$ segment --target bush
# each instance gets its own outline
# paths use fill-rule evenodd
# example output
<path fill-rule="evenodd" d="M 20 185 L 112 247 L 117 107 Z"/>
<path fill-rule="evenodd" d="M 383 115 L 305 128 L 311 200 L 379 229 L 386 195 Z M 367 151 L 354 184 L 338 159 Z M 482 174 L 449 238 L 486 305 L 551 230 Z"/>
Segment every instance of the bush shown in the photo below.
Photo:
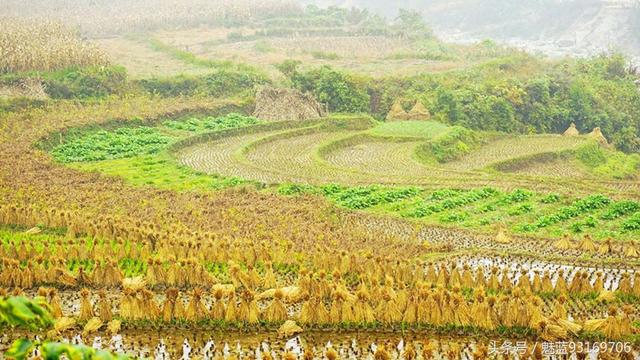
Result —
<path fill-rule="evenodd" d="M 182 95 L 202 95 L 218 97 L 239 96 L 246 95 L 252 91 L 256 85 L 269 83 L 266 77 L 256 72 L 252 71 L 231 70 L 223 69 L 211 74 L 203 76 L 192 76 L 180 75 L 175 77 L 165 78 L 156 78 L 140 80 L 139 83 L 146 91 L 166 97 L 170 97 Z"/>
<path fill-rule="evenodd" d="M 303 73 L 294 72 L 291 79 L 295 87 L 304 92 L 309 92 L 315 95 L 318 101 L 327 104 L 331 111 L 342 112 L 369 112 L 369 107 L 370 97 L 366 90 L 366 83 L 360 83 L 352 76 L 327 66 L 323 66 Z"/>
<path fill-rule="evenodd" d="M 127 80 L 126 70 L 122 67 L 118 66 L 111 66 L 109 67 L 97 67 L 75 68 L 63 71 L 43 75 L 44 79 L 45 90 L 48 95 L 55 99 L 89 98 L 106 96 L 119 93 L 125 89 Z"/>
<path fill-rule="evenodd" d="M 478 142 L 478 138 L 475 132 L 462 127 L 456 126 L 444 135 L 439 138 L 429 145 L 431 149 L 431 154 L 435 157 L 438 162 L 443 163 L 457 159 L 469 153 Z"/>

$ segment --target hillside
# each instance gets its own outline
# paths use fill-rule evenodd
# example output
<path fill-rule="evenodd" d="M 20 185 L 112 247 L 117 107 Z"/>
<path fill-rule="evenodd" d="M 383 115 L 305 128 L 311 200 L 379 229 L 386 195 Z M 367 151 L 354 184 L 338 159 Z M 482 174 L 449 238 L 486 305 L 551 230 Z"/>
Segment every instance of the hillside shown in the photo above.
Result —
<path fill-rule="evenodd" d="M 335 0 L 315 2 L 326 5 L 331 4 L 342 6 L 365 6 L 388 16 L 394 16 L 398 8 L 411 8 L 419 10 L 440 36 L 446 39 L 466 41 L 488 38 L 503 41 L 532 50 L 539 50 L 551 55 L 586 55 L 612 48 L 622 50 L 636 57 L 640 57 L 640 41 L 636 35 L 640 27 L 640 3 L 636 0 L 542 0 L 533 2 L 486 0 L 459 0 L 455 1 L 433 0 L 423 1 L 407 0 L 394 2 L 392 6 L 389 2 L 353 0 L 349 1 Z"/>

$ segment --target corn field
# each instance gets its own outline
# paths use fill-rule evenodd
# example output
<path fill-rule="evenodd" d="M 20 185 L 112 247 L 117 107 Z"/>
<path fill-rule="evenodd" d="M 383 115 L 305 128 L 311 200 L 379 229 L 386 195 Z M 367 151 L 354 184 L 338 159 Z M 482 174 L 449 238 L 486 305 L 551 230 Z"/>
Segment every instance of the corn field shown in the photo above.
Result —
<path fill-rule="evenodd" d="M 206 24 L 243 23 L 266 16 L 296 13 L 301 11 L 298 5 L 288 0 L 271 0 L 267 1 L 249 0 L 234 1 L 230 0 L 190 0 L 177 2 L 166 0 L 154 0 L 132 1 L 122 0 L 108 1 L 104 0 L 94 1 L 83 0 L 79 1 L 65 0 L 61 1 L 27 0 L 29 1 L 5 0 L 0 9 L 5 16 L 21 17 L 35 19 L 56 19 L 80 28 L 83 34 L 93 37 L 100 37 L 126 33 L 186 27 L 195 27 Z"/>
<path fill-rule="evenodd" d="M 0 22 L 0 73 L 39 71 L 54 71 L 76 66 L 80 67 L 89 66 L 107 65 L 109 62 L 105 54 L 98 48 L 82 40 L 77 32 L 59 22 L 51 21 L 32 21 L 16 19 L 2 18 Z"/>

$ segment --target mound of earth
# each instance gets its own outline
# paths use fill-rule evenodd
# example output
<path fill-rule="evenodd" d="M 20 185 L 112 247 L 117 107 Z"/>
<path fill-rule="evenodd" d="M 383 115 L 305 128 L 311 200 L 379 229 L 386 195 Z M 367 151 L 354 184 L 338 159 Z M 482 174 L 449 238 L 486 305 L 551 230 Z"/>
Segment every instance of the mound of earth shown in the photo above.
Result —
<path fill-rule="evenodd" d="M 258 91 L 256 98 L 256 104 L 253 116 L 259 119 L 266 120 L 276 120 L 280 121 L 289 120 L 305 120 L 323 117 L 327 112 L 325 107 L 314 99 L 311 95 L 303 93 L 294 89 L 288 89 L 264 87 Z"/>

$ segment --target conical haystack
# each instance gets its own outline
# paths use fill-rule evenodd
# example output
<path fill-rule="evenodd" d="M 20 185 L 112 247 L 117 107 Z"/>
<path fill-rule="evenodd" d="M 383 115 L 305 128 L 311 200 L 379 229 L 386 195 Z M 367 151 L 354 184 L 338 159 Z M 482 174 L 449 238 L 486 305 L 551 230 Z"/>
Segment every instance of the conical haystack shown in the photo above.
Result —
<path fill-rule="evenodd" d="M 624 250 L 624 253 L 625 257 L 631 257 L 636 258 L 640 256 L 640 254 L 637 249 L 634 242 L 629 242 L 631 243 L 627 244 Z"/>
<path fill-rule="evenodd" d="M 554 247 L 560 250 L 565 250 L 573 248 L 573 245 L 568 235 L 565 235 L 559 240 L 554 243 Z"/>
<path fill-rule="evenodd" d="M 386 118 L 387 121 L 399 121 L 406 120 L 410 117 L 409 116 L 405 110 L 403 108 L 400 101 L 396 100 L 393 104 Z"/>
<path fill-rule="evenodd" d="M 608 141 L 604 136 L 601 131 L 600 127 L 595 127 L 587 136 L 597 141 L 602 145 L 608 145 Z"/>
<path fill-rule="evenodd" d="M 580 134 L 577 128 L 576 127 L 575 123 L 571 123 L 569 127 L 567 128 L 563 134 L 563 136 L 579 136 Z"/>
<path fill-rule="evenodd" d="M 496 243 L 507 244 L 512 242 L 512 238 L 508 235 L 505 228 L 504 227 L 500 227 L 498 233 L 495 238 Z"/>
<path fill-rule="evenodd" d="M 411 120 L 428 120 L 431 116 L 431 115 L 425 106 L 419 101 L 417 101 L 414 106 L 409 112 L 408 115 L 408 119 Z"/>
<path fill-rule="evenodd" d="M 595 244 L 589 235 L 587 235 L 589 234 L 585 235 L 578 247 L 581 251 L 588 252 L 595 252 L 597 249 Z"/>

